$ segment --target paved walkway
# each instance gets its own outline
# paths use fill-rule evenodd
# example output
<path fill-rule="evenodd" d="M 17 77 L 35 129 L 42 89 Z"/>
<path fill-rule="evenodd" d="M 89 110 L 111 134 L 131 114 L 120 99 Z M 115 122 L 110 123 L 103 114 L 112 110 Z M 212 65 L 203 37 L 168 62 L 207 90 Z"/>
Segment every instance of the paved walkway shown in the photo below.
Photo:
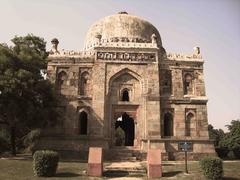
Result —
<path fill-rule="evenodd" d="M 123 169 L 127 169 L 125 168 L 130 169 L 142 169 L 143 167 L 143 162 L 135 161 L 137 162 L 127 162 L 129 161 L 125 162 L 126 161 L 122 162 L 113 162 L 109 165 L 105 167 L 108 168 L 115 168 L 119 169 L 117 168 Z"/>

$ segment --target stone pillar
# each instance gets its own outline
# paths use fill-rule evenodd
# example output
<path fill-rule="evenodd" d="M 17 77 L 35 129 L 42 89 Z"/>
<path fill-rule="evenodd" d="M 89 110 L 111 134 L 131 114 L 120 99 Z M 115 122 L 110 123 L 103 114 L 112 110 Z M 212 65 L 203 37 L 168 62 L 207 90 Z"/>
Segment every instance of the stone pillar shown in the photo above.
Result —
<path fill-rule="evenodd" d="M 148 150 L 147 159 L 147 172 L 148 178 L 153 178 L 162 177 L 162 172 L 161 153 L 160 149 L 150 149 Z"/>
<path fill-rule="evenodd" d="M 103 159 L 102 148 L 92 147 L 90 147 L 89 150 L 88 165 L 87 172 L 88 176 L 102 176 L 103 168 Z"/>
<path fill-rule="evenodd" d="M 147 87 L 146 107 L 146 113 L 147 133 L 148 131 L 147 136 L 149 138 L 159 138 L 161 137 L 160 110 L 160 94 L 159 83 L 155 83 L 160 81 L 159 80 L 158 66 L 157 64 L 153 64 L 148 66 L 147 73 L 149 77 Z"/>
<path fill-rule="evenodd" d="M 93 133 L 91 134 L 102 137 L 104 136 L 103 131 L 104 127 L 106 122 L 104 122 L 105 117 L 104 116 L 105 106 L 104 108 L 105 102 L 105 64 L 103 63 L 98 63 L 96 62 L 94 68 L 93 66 L 92 75 L 93 84 L 92 93 L 92 107 L 94 110 L 94 116 L 92 120 L 91 126 L 91 130 L 89 130 Z"/>

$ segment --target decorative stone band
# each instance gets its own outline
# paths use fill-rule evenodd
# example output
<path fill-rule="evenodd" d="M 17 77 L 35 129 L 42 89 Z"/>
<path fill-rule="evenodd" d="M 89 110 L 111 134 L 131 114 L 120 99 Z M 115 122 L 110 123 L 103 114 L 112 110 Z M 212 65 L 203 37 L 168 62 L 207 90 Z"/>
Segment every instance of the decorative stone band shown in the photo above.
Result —
<path fill-rule="evenodd" d="M 97 52 L 97 59 L 100 60 L 108 60 L 125 61 L 129 61 L 146 62 L 156 62 L 156 54 L 154 53 L 135 53 L 118 52 Z"/>
<path fill-rule="evenodd" d="M 63 57 L 71 57 L 86 58 L 94 58 L 95 56 L 95 52 L 93 51 L 82 51 L 66 50 L 63 49 L 61 50 L 57 53 L 51 53 L 50 52 L 49 57 L 58 57 L 56 58 Z"/>
<path fill-rule="evenodd" d="M 155 53 L 138 53 L 112 52 L 98 52 L 97 55 L 97 59 L 102 60 L 113 60 L 126 61 L 149 62 L 156 62 L 156 57 Z M 95 52 L 94 50 L 90 51 L 82 51 L 66 50 L 62 50 L 57 53 L 52 52 L 49 54 L 49 58 L 52 58 L 57 57 L 55 58 L 64 57 L 84 58 L 90 58 L 94 59 L 95 57 Z M 201 54 L 188 54 L 172 53 L 168 53 L 166 57 L 169 60 L 174 60 L 193 61 L 191 60 L 198 61 L 203 61 Z"/>
<path fill-rule="evenodd" d="M 178 59 L 183 60 L 187 60 L 198 59 L 202 60 L 202 58 L 201 54 L 187 54 L 173 53 L 168 53 L 167 56 L 168 59 L 173 60 L 180 60 Z"/>
<path fill-rule="evenodd" d="M 157 44 L 156 43 L 152 43 L 140 42 L 142 43 L 136 42 L 95 42 L 92 44 L 87 46 L 87 49 L 90 49 L 96 47 L 121 47 L 142 48 L 158 48 Z"/>

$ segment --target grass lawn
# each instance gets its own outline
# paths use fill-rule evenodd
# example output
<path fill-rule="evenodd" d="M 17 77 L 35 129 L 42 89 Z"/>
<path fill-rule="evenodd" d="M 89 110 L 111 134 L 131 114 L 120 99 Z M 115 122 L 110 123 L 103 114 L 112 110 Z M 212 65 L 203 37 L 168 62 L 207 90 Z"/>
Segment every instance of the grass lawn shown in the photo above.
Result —
<path fill-rule="evenodd" d="M 42 179 L 47 180 L 58 180 L 58 179 L 62 180 L 67 179 L 71 180 L 88 179 L 105 179 L 112 178 L 107 175 L 101 178 L 87 177 L 84 173 L 87 164 L 82 162 L 60 162 L 59 165 L 56 176 L 48 178 L 41 177 L 41 178 L 34 176 L 32 166 L 32 162 L 31 158 L 25 158 L 21 159 L 11 158 L 3 159 L 3 157 L 0 161 L 0 180 L 38 180 Z M 178 162 L 163 162 L 163 176 L 165 176 L 160 179 L 166 179 L 189 180 L 199 180 L 204 179 L 203 175 L 199 167 L 198 162 L 189 162 L 188 171 L 189 169 L 189 174 L 184 173 L 185 168 L 184 163 Z M 224 161 L 224 179 L 235 180 L 240 179 L 240 171 L 239 169 L 240 165 L 240 161 Z M 127 177 L 132 177 L 131 174 L 125 174 L 124 177 L 122 175 L 118 175 L 123 179 L 127 179 Z M 143 179 L 147 179 L 145 175 L 145 177 L 140 177 Z"/>

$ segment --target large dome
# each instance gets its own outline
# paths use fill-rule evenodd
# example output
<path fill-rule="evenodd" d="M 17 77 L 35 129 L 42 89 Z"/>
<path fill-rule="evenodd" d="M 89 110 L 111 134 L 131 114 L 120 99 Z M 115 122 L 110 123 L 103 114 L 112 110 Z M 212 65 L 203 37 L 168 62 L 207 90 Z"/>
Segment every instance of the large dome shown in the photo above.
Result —
<path fill-rule="evenodd" d="M 113 15 L 109 16 L 108 16 L 98 21 L 92 25 L 87 33 L 86 39 L 85 42 L 85 49 L 89 49 L 90 48 L 96 43 L 97 39 L 101 38 L 101 41 L 106 42 L 136 42 L 145 43 L 143 42 L 149 43 L 152 41 L 151 39 L 154 33 L 157 43 L 158 47 L 162 46 L 160 35 L 158 31 L 152 24 L 147 21 L 136 16 L 128 15 L 128 14 L 124 12 Z"/>

